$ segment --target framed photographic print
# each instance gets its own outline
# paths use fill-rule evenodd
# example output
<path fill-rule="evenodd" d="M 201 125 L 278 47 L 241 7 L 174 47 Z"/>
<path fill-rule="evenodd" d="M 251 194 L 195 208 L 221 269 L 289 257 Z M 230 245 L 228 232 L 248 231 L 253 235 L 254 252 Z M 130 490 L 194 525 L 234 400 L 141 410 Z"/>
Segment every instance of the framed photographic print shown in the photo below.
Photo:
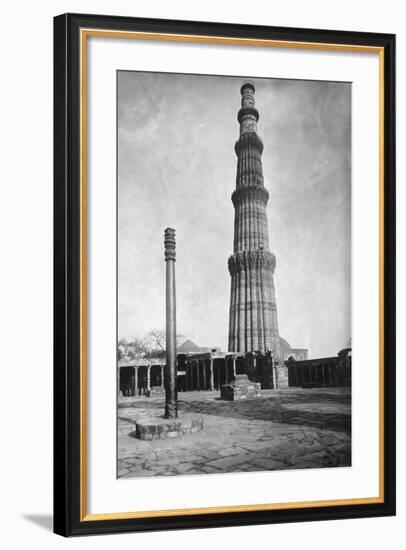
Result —
<path fill-rule="evenodd" d="M 395 511 L 395 36 L 382 34 L 67 14 L 54 19 L 54 265 L 55 269 L 54 352 L 54 532 L 65 536 L 151 530 L 207 527 L 393 515 Z"/>

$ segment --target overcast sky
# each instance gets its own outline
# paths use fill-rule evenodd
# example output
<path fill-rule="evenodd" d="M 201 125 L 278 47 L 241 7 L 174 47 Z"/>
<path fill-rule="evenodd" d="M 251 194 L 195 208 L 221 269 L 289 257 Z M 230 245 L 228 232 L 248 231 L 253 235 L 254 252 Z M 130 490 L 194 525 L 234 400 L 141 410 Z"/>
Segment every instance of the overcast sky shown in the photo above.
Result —
<path fill-rule="evenodd" d="M 125 72 L 119 71 L 118 76 L 118 337 L 141 337 L 153 328 L 165 328 L 165 265 L 163 257 L 163 231 L 169 225 L 177 230 L 177 330 L 198 345 L 227 347 L 230 282 L 226 261 L 232 252 L 234 211 L 230 196 L 235 187 L 236 165 L 234 145 L 239 133 L 237 114 L 240 104 L 240 87 L 244 77 L 231 77 Z M 256 105 L 260 114 L 258 132 L 264 142 L 263 165 L 265 185 L 271 194 L 267 209 L 271 249 L 276 255 L 275 277 L 280 334 L 294 347 L 309 347 L 311 357 L 334 355 L 347 344 L 351 333 L 351 288 L 350 284 L 351 254 L 351 84 L 341 83 L 250 78 L 256 85 Z"/>

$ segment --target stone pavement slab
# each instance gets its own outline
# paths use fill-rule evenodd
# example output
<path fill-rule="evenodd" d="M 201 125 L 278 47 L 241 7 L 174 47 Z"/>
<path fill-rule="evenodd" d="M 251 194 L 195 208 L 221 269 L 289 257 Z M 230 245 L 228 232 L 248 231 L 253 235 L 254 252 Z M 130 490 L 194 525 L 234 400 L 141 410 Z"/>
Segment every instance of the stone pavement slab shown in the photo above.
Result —
<path fill-rule="evenodd" d="M 193 475 L 198 474 L 351 466 L 351 393 L 349 388 L 322 388 L 314 389 L 263 390 L 261 396 L 250 400 L 234 401 L 220 401 L 218 392 L 179 393 L 179 415 L 196 414 L 203 418 L 204 430 L 178 439 L 144 441 L 134 438 L 137 422 L 162 413 L 164 405 L 162 397 L 147 398 L 141 397 L 124 399 L 118 406 L 118 463 L 117 474 L 119 478 L 146 477 L 165 475 Z"/>

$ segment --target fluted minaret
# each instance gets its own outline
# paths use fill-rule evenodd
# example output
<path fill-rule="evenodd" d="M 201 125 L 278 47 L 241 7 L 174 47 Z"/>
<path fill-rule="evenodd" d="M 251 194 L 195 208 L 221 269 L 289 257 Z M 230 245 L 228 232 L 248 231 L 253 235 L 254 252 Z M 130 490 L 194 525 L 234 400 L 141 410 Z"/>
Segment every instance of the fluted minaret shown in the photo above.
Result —
<path fill-rule="evenodd" d="M 245 82 L 241 88 L 242 101 L 238 116 L 240 127 L 240 136 L 235 146 L 235 151 L 238 157 L 236 187 L 231 197 L 235 210 L 234 239 L 234 254 L 227 260 L 231 279 L 231 289 L 229 323 L 229 351 L 247 352 L 252 351 L 273 351 L 276 359 L 281 358 L 274 279 L 275 257 L 270 251 L 266 207 L 270 195 L 264 185 L 261 156 L 263 151 L 263 144 L 257 133 L 257 124 L 259 117 L 254 100 L 255 86 L 250 82 Z"/>

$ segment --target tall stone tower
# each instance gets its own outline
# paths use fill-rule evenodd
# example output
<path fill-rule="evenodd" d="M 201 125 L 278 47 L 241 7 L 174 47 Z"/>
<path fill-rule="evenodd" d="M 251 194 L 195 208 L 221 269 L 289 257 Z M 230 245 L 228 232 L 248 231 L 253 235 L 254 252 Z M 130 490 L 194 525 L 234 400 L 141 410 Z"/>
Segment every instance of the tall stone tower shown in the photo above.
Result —
<path fill-rule="evenodd" d="M 231 290 L 229 320 L 229 351 L 247 352 L 272 350 L 276 360 L 281 359 L 281 354 L 274 281 L 275 257 L 270 251 L 266 207 L 270 195 L 264 185 L 261 156 L 263 151 L 263 143 L 257 133 L 257 124 L 259 117 L 254 98 L 255 88 L 251 82 L 245 82 L 241 88 L 241 107 L 238 113 L 238 119 L 240 126 L 240 136 L 235 146 L 235 151 L 238 158 L 236 182 L 236 187 L 231 197 L 235 209 L 234 240 L 233 252 L 228 261 L 228 266 L 231 277 Z"/>

